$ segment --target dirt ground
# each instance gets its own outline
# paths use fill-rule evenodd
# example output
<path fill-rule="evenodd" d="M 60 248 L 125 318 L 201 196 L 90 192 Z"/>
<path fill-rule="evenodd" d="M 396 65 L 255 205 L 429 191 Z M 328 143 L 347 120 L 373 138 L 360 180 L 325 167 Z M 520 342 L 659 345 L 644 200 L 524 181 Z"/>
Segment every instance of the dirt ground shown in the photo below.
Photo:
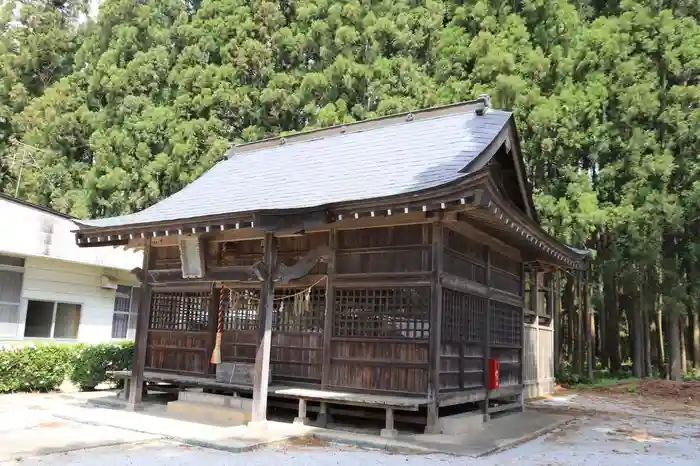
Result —
<path fill-rule="evenodd" d="M 250 452 L 236 454 L 190 446 L 156 437 L 118 428 L 101 428 L 62 420 L 52 415 L 65 399 L 51 395 L 0 397 L 0 416 L 4 421 L 0 425 L 0 466 L 32 466 L 97 465 L 192 466 L 203 464 L 210 466 L 241 464 L 248 466 L 266 466 L 273 463 L 282 466 L 355 466 L 363 463 L 387 466 L 418 466 L 436 462 L 443 466 L 591 466 L 630 465 L 653 466 L 700 466 L 700 404 L 691 383 L 689 387 L 656 382 L 633 385 L 622 385 L 583 392 L 561 391 L 552 396 L 532 402 L 529 409 L 573 414 L 574 420 L 542 437 L 490 456 L 477 458 L 434 455 L 404 455 L 304 440 L 289 442 Z M 81 438 L 84 444 L 94 437 L 94 448 L 72 443 Z"/>

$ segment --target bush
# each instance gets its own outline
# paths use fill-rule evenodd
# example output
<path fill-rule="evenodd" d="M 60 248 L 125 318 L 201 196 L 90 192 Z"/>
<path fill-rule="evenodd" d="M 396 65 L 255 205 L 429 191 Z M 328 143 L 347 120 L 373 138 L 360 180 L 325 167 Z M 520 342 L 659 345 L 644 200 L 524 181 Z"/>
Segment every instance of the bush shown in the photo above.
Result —
<path fill-rule="evenodd" d="M 75 353 L 75 347 L 68 345 L 39 345 L 0 350 L 0 393 L 16 392 L 49 391 L 57 389 L 63 382 L 70 371 Z"/>
<path fill-rule="evenodd" d="M 107 371 L 130 370 L 133 356 L 134 347 L 133 342 L 124 342 L 122 343 L 116 343 L 88 345 L 83 345 L 79 347 L 75 353 L 72 363 L 72 369 L 70 373 L 70 380 L 82 390 L 94 390 L 96 386 L 104 382 L 112 382 L 114 379 L 106 373 Z"/>

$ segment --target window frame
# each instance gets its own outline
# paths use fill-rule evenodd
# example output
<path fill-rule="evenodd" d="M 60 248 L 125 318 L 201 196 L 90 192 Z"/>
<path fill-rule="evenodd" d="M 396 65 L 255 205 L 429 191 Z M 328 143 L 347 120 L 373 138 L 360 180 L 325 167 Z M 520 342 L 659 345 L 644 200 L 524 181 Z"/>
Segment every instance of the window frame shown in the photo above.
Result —
<path fill-rule="evenodd" d="M 53 300 L 37 299 L 27 298 L 27 304 L 24 322 L 24 326 L 22 338 L 26 340 L 43 340 L 66 341 L 76 341 L 79 339 L 80 331 L 80 327 L 83 315 L 84 304 L 80 302 L 59 301 Z M 48 337 L 28 336 L 26 334 L 26 326 L 27 316 L 29 312 L 29 306 L 31 302 L 35 302 L 52 303 L 52 318 Z M 63 304 L 79 306 L 80 313 L 78 323 L 78 329 L 75 337 L 63 337 L 55 338 L 55 329 L 58 304 Z"/>
<path fill-rule="evenodd" d="M 110 338 L 113 340 L 121 340 L 130 339 L 129 334 L 129 330 L 135 330 L 135 326 L 138 313 L 138 306 L 135 307 L 134 302 L 137 287 L 130 285 L 118 285 L 115 294 L 112 309 L 112 322 L 110 334 Z M 128 312 L 117 308 L 117 303 L 119 288 L 129 288 L 129 301 Z M 124 336 L 115 336 L 115 315 L 127 315 L 127 322 Z"/>
<path fill-rule="evenodd" d="M 0 271 L 15 273 L 20 274 L 19 284 L 20 288 L 19 296 L 17 301 L 0 301 L 0 305 L 11 306 L 15 307 L 16 316 L 15 331 L 14 335 L 7 334 L 4 336 L 0 336 L 0 338 L 21 338 L 20 331 L 22 328 L 22 309 L 23 301 L 22 292 L 24 288 L 24 283 L 26 267 L 26 258 L 21 256 L 15 256 L 4 254 L 0 254 Z M 2 262 L 7 259 L 14 259 L 21 261 L 21 265 L 13 265 L 4 263 Z"/>

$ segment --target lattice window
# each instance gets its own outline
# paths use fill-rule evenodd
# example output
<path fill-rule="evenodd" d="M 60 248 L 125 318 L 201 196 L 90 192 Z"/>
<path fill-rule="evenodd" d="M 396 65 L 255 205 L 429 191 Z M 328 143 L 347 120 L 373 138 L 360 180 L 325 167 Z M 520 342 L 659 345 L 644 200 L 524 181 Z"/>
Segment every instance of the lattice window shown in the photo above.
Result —
<path fill-rule="evenodd" d="M 470 294 L 444 289 L 443 293 L 442 316 L 442 325 L 441 340 L 444 342 L 482 342 L 485 336 L 485 318 L 488 299 Z"/>
<path fill-rule="evenodd" d="M 522 329 L 523 325 L 521 308 L 501 302 L 492 301 L 489 317 L 490 319 L 490 336 L 489 340 L 490 344 L 517 347 L 521 345 L 522 339 Z"/>
<path fill-rule="evenodd" d="M 253 330 L 258 328 L 258 318 L 260 291 L 259 289 L 243 289 L 239 290 L 230 290 L 224 293 L 224 307 L 223 330 Z"/>
<path fill-rule="evenodd" d="M 153 329 L 164 330 L 198 331 L 208 329 L 209 315 L 210 292 L 153 292 L 151 299 L 151 311 L 149 328 Z"/>
<path fill-rule="evenodd" d="M 294 333 L 315 332 L 322 332 L 324 323 L 326 287 L 315 287 L 307 293 L 298 294 L 303 289 L 275 289 L 275 300 L 273 304 L 273 320 L 272 327 L 274 331 Z"/>
<path fill-rule="evenodd" d="M 429 339 L 430 288 L 374 288 L 372 289 L 336 289 L 335 294 L 334 323 L 334 336 L 345 337 L 394 338 Z"/>
<path fill-rule="evenodd" d="M 486 270 L 484 266 L 477 263 L 460 253 L 446 249 L 444 254 L 443 265 L 445 272 L 480 283 L 485 284 L 486 282 Z"/>

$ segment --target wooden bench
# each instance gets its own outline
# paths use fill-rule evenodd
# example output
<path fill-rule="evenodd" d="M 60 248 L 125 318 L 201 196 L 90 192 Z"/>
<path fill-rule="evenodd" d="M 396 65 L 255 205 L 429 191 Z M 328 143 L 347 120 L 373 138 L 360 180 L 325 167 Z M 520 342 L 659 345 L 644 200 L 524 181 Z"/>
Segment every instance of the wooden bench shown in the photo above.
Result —
<path fill-rule="evenodd" d="M 269 394 L 277 397 L 299 399 L 297 418 L 293 422 L 303 424 L 308 424 L 306 404 L 310 401 L 320 403 L 320 411 L 317 420 L 320 425 L 325 427 L 328 419 L 328 404 L 336 404 L 361 407 L 380 408 L 385 410 L 385 428 L 379 433 L 383 437 L 394 437 L 398 434 L 394 424 L 394 410 L 411 411 L 418 411 L 420 407 L 428 403 L 427 398 L 401 396 L 377 395 L 332 391 L 287 387 L 274 387 L 269 388 Z"/>
<path fill-rule="evenodd" d="M 227 390 L 241 391 L 245 392 L 252 391 L 253 387 L 250 385 L 235 384 L 217 381 L 212 377 L 179 374 L 163 372 L 144 371 L 144 381 L 151 382 L 168 383 L 176 386 L 180 389 L 189 388 L 201 388 Z M 107 372 L 116 379 L 121 379 L 125 381 L 124 394 L 125 400 L 129 398 L 131 387 L 131 371 L 111 371 Z"/>
<path fill-rule="evenodd" d="M 393 437 L 397 435 L 394 423 L 394 410 L 417 412 L 421 406 L 427 405 L 428 401 L 426 397 L 393 396 L 310 389 L 272 385 L 268 389 L 268 396 L 298 400 L 298 414 L 294 421 L 296 423 L 305 424 L 309 422 L 307 416 L 307 402 L 320 402 L 320 409 L 317 420 L 318 424 L 325 427 L 329 419 L 328 404 L 385 409 L 385 428 L 381 430 L 381 437 Z M 193 387 L 213 389 L 221 389 L 245 392 L 252 392 L 253 386 L 219 382 L 211 377 L 178 374 L 163 372 L 144 371 L 144 381 L 168 383 L 175 385 L 180 389 Z M 116 378 L 125 380 L 124 396 L 129 399 L 131 371 L 112 371 L 111 375 Z"/>

